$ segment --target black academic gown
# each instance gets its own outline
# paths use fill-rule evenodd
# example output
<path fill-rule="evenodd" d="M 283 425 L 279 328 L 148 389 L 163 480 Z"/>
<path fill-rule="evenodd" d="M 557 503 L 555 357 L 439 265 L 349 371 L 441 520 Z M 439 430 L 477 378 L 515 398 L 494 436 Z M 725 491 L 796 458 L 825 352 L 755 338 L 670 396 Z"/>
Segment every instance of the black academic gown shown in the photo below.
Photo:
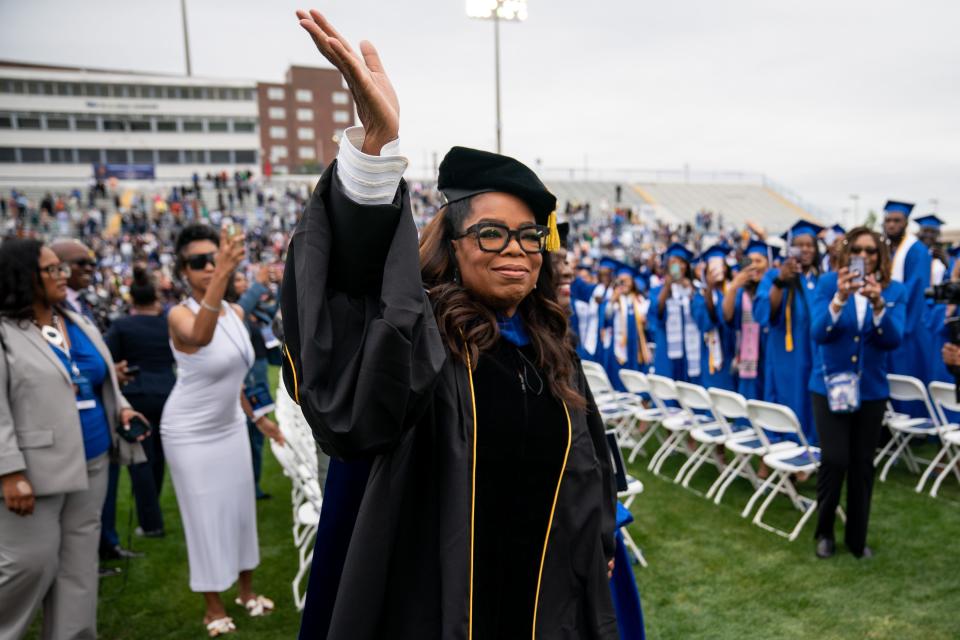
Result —
<path fill-rule="evenodd" d="M 466 639 L 477 629 L 475 600 L 485 601 L 474 578 L 478 524 L 476 489 L 475 443 L 483 441 L 485 425 L 493 429 L 505 407 L 487 394 L 474 396 L 476 375 L 446 351 L 419 274 L 417 235 L 403 182 L 392 205 L 362 207 L 345 197 L 332 165 L 323 175 L 290 243 L 282 293 L 285 344 L 284 380 L 302 409 L 321 447 L 332 456 L 371 464 L 333 602 L 327 639 L 429 638 Z M 540 507 L 550 525 L 535 565 L 536 638 L 617 638 L 617 630 L 606 574 L 606 562 L 613 554 L 615 492 L 602 424 L 581 370 L 576 385 L 588 399 L 588 411 L 570 410 L 556 425 L 562 474 L 552 476 L 553 491 L 534 490 L 551 502 Z"/>

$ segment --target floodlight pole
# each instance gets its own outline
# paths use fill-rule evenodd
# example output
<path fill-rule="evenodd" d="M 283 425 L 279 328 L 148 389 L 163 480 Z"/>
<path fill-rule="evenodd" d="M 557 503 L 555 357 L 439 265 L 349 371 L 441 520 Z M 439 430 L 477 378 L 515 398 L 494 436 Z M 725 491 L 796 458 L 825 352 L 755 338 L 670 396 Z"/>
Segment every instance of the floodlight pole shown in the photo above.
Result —
<path fill-rule="evenodd" d="M 192 75 L 188 31 L 185 0 L 181 0 L 182 27 L 183 33 L 185 51 L 186 67 L 186 74 L 189 78 Z"/>
<path fill-rule="evenodd" d="M 498 0 L 498 8 L 493 13 L 494 34 L 495 46 L 495 89 L 496 111 L 496 150 L 499 155 L 501 152 L 501 132 L 502 128 L 501 121 L 500 75 L 500 52 L 499 7 L 501 0 Z"/>

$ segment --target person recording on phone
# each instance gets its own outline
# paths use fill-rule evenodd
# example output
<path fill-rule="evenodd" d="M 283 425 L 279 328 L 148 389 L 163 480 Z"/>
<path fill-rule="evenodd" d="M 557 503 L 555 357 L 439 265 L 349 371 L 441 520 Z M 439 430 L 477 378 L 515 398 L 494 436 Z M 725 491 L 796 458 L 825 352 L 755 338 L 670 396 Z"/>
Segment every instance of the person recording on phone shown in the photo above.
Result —
<path fill-rule="evenodd" d="M 722 303 L 723 321 L 737 332 L 735 370 L 737 385 L 736 391 L 748 399 L 763 399 L 764 383 L 764 360 L 767 333 L 756 320 L 753 311 L 756 300 L 758 287 L 771 265 L 774 249 L 761 240 L 752 240 L 747 246 L 743 265 L 728 287 Z"/>
<path fill-rule="evenodd" d="M 724 301 L 724 294 L 730 281 L 730 269 L 726 263 L 726 258 L 733 251 L 727 244 L 722 243 L 709 248 L 700 255 L 700 262 L 705 265 L 703 277 L 706 286 L 694 296 L 692 308 L 692 315 L 703 337 L 701 344 L 702 380 L 701 384 L 705 387 L 713 387 L 733 391 L 735 386 L 732 364 L 734 359 L 736 343 L 736 333 L 722 318 L 722 308 Z"/>
<path fill-rule="evenodd" d="M 121 393 L 110 353 L 93 323 L 65 306 L 70 265 L 62 262 L 51 249 L 34 239 L 7 239 L 0 247 L 0 475 L 4 505 L 0 512 L 0 638 L 23 638 L 39 608 L 43 606 L 42 638 L 96 638 L 98 578 L 97 557 L 101 512 L 107 485 L 108 457 L 123 465 L 145 460 L 143 452 L 131 425 L 144 417 L 133 410 Z"/>
<path fill-rule="evenodd" d="M 845 478 L 847 483 L 846 522 L 844 540 L 849 551 L 856 557 L 871 557 L 873 552 L 866 542 L 874 475 L 873 457 L 878 444 L 889 394 L 887 358 L 901 344 L 906 316 L 906 291 L 902 284 L 891 280 L 889 251 L 879 234 L 865 227 L 858 227 L 848 232 L 839 270 L 821 277 L 814 296 L 811 329 L 814 345 L 814 362 L 809 381 L 809 389 L 821 450 L 821 462 L 817 477 L 818 520 L 815 535 L 817 557 L 828 558 L 835 554 L 834 530 L 836 511 Z"/>
<path fill-rule="evenodd" d="M 764 400 L 789 406 L 799 418 L 804 435 L 811 444 L 818 443 L 808 396 L 801 382 L 809 377 L 813 359 L 810 336 L 810 327 L 814 293 L 818 281 L 820 260 L 817 238 L 823 227 L 801 219 L 785 235 L 788 245 L 785 258 L 779 269 L 770 270 L 759 285 L 753 309 L 754 318 L 767 332 L 764 371 Z M 778 440 L 783 437 L 770 432 L 770 440 Z"/>
<path fill-rule="evenodd" d="M 252 616 L 263 616 L 274 609 L 273 601 L 253 591 L 253 571 L 259 563 L 252 457 L 244 415 L 250 411 L 242 392 L 244 378 L 253 364 L 254 352 L 243 318 L 243 309 L 224 301 L 224 293 L 244 255 L 244 236 L 227 223 L 220 232 L 204 224 L 187 225 L 178 235 L 175 245 L 177 268 L 190 290 L 190 297 L 167 313 L 169 333 L 177 366 L 177 381 L 163 408 L 161 423 L 164 447 L 185 532 L 191 591 L 202 593 L 207 607 L 203 622 L 210 637 L 234 631 L 236 627 L 219 594 L 238 581 L 238 602 Z M 263 416 L 254 423 L 270 437 L 283 444 L 278 428 Z"/>
<path fill-rule="evenodd" d="M 650 295 L 652 313 L 648 313 L 648 322 L 654 335 L 656 347 L 654 354 L 654 373 L 677 380 L 699 383 L 702 370 L 701 355 L 701 334 L 692 315 L 692 306 L 695 293 L 694 274 L 691 265 L 694 256 L 691 251 L 679 243 L 674 243 L 665 251 L 666 271 L 663 285 L 651 290 Z"/>

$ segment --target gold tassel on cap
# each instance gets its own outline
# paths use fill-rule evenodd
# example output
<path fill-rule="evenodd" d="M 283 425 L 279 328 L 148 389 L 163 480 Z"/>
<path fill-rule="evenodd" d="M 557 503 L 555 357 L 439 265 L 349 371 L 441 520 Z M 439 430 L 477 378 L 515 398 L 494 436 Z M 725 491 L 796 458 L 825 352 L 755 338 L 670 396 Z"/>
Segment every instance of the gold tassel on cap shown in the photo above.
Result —
<path fill-rule="evenodd" d="M 561 248 L 560 239 L 557 223 L 557 218 L 556 211 L 552 211 L 549 215 L 547 224 L 549 231 L 546 241 L 545 249 L 549 252 L 553 252 L 557 251 Z"/>

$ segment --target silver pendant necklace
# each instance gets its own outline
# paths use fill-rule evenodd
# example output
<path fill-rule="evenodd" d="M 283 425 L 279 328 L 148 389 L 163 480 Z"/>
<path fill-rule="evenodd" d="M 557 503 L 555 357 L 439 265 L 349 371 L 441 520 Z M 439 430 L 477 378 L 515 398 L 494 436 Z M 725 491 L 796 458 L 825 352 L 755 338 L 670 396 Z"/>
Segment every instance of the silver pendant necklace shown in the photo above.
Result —
<path fill-rule="evenodd" d="M 65 339 L 63 333 L 58 327 L 60 324 L 59 318 L 55 311 L 52 313 L 52 325 L 41 325 L 38 321 L 34 320 L 34 322 L 39 329 L 41 334 L 48 343 L 62 350 L 65 350 Z"/>

